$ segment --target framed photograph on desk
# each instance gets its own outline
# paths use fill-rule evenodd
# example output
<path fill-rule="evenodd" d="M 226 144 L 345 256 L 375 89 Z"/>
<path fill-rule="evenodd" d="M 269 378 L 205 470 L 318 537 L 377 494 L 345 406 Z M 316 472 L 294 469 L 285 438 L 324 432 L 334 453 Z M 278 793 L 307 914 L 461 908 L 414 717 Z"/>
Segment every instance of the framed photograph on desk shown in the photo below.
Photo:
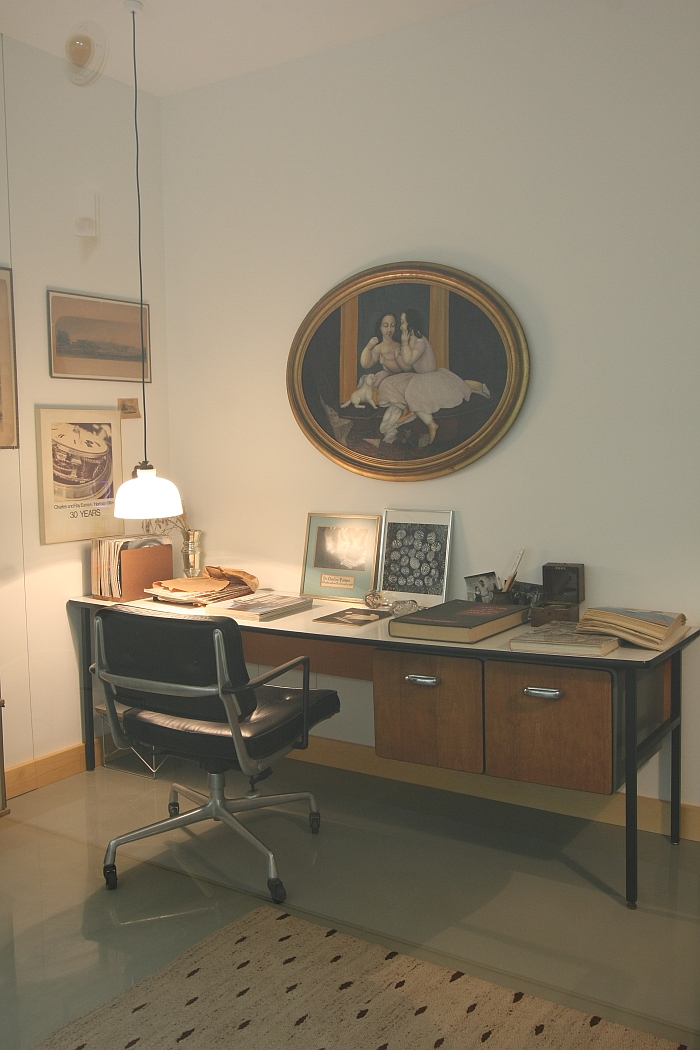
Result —
<path fill-rule="evenodd" d="M 386 510 L 384 517 L 382 559 L 378 585 L 385 599 L 389 602 L 412 599 L 424 608 L 443 603 L 446 595 L 453 511 Z"/>
<path fill-rule="evenodd" d="M 377 515 L 340 515 L 311 513 L 308 517 L 307 530 L 300 591 L 300 595 L 347 602 L 362 602 L 364 595 L 375 587 L 377 570 L 381 518 Z"/>

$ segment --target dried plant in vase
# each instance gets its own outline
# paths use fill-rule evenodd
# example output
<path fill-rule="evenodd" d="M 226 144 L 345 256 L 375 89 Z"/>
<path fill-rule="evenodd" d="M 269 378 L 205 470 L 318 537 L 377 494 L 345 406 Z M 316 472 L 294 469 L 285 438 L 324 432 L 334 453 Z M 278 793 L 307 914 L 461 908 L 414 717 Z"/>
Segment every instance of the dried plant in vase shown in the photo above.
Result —
<path fill-rule="evenodd" d="M 183 513 L 175 517 L 152 519 L 147 519 L 142 522 L 143 533 L 150 535 L 167 535 L 178 529 L 181 533 L 183 540 L 182 548 L 184 575 L 190 578 L 201 576 L 200 560 L 202 551 L 200 544 L 201 530 L 190 530 L 186 510 L 183 503 Z"/>

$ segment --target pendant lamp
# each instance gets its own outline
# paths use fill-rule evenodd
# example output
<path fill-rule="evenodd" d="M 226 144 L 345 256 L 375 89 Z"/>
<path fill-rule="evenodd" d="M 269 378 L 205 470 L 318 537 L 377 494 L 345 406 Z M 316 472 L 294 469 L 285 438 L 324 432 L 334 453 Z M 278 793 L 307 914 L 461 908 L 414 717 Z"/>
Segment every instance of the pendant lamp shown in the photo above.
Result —
<path fill-rule="evenodd" d="M 172 482 L 157 476 L 156 469 L 149 463 L 147 455 L 147 426 L 145 372 L 145 356 L 141 216 L 141 204 L 139 162 L 138 101 L 138 89 L 136 55 L 136 12 L 143 9 L 143 0 L 124 0 L 125 9 L 131 12 L 134 85 L 134 123 L 136 154 L 136 177 L 138 232 L 138 246 L 142 389 L 143 417 L 143 461 L 134 468 L 132 478 L 121 485 L 116 494 L 114 508 L 114 517 L 133 519 L 145 519 L 175 517 L 183 513 L 182 503 L 178 489 Z"/>

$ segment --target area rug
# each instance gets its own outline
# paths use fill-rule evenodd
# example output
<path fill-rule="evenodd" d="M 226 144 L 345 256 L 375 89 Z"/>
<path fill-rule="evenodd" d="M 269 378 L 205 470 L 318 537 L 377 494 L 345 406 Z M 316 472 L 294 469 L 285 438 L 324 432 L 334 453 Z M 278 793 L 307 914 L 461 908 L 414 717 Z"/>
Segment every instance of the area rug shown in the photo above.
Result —
<path fill-rule="evenodd" d="M 678 1044 L 500 986 L 383 948 L 264 906 L 206 938 L 163 969 L 41 1042 L 35 1050 L 274 1050 L 469 1050 L 487 1045 L 487 1050 L 680 1050 Z"/>

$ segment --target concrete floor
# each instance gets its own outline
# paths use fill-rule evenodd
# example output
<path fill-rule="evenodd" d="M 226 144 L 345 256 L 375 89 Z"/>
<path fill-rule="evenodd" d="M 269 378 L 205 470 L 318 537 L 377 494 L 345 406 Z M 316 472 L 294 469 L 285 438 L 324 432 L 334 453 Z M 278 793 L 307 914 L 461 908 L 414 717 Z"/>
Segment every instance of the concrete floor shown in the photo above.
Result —
<path fill-rule="evenodd" d="M 700 1048 L 700 844 L 686 841 L 673 848 L 663 836 L 640 833 L 640 901 L 636 912 L 624 907 L 624 830 L 616 827 L 287 760 L 261 788 L 268 793 L 309 788 L 316 793 L 322 814 L 321 833 L 312 837 L 303 805 L 243 815 L 244 822 L 273 849 L 288 893 L 285 909 L 400 950 Z M 27 1050 L 49 1033 L 156 970 L 201 938 L 267 899 L 265 859 L 221 824 L 208 823 L 122 847 L 117 854 L 119 889 L 107 893 L 102 876 L 102 855 L 110 837 L 166 816 L 170 779 L 202 787 L 206 778 L 195 765 L 170 760 L 155 782 L 107 768 L 83 774 L 11 800 L 11 814 L 0 821 L 0 1009 L 3 1050 Z M 228 774 L 229 795 L 242 794 L 246 785 L 241 775 Z"/>

